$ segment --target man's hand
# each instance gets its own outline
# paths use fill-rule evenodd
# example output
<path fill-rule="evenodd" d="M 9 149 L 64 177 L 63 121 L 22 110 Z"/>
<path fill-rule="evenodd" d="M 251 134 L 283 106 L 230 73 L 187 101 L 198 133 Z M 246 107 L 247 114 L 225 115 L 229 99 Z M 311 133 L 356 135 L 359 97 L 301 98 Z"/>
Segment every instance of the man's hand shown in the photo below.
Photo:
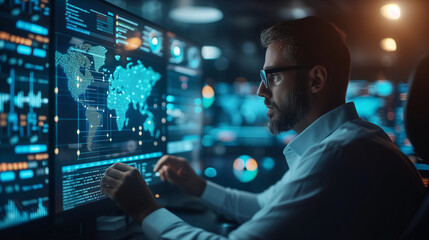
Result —
<path fill-rule="evenodd" d="M 177 157 L 168 155 L 164 155 L 157 163 L 153 171 L 158 171 L 163 181 L 167 180 L 172 183 L 176 184 L 189 194 L 195 196 L 200 197 L 204 191 L 206 186 L 206 181 L 202 178 L 197 175 L 193 169 L 189 164 L 185 158 Z"/>
<path fill-rule="evenodd" d="M 108 168 L 100 184 L 102 193 L 106 194 L 108 196 L 126 213 L 134 218 L 141 224 L 145 217 L 161 207 L 156 201 L 142 176 L 136 168 L 118 162 Z"/>

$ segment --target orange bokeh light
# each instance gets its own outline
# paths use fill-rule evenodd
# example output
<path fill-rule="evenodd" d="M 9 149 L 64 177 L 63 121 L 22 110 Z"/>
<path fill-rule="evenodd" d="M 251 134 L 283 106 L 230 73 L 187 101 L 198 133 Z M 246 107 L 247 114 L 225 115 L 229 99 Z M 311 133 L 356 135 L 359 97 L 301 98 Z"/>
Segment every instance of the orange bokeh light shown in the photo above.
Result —
<path fill-rule="evenodd" d="M 248 159 L 246 163 L 246 169 L 250 171 L 255 171 L 258 167 L 258 165 L 255 159 L 251 158 L 252 159 Z"/>
<path fill-rule="evenodd" d="M 131 51 L 136 49 L 139 48 L 142 44 L 142 40 L 140 38 L 136 37 L 132 37 L 127 40 L 128 45 L 125 45 L 124 49 L 127 51 Z"/>
<path fill-rule="evenodd" d="M 214 91 L 212 87 L 208 85 L 207 85 L 203 87 L 202 94 L 204 98 L 212 98 L 214 95 Z"/>

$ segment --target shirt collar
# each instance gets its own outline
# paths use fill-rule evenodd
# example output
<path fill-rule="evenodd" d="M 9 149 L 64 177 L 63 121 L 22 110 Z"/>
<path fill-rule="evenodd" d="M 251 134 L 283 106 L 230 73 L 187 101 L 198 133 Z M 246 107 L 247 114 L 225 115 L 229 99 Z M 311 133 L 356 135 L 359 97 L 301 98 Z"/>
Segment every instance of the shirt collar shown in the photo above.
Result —
<path fill-rule="evenodd" d="M 283 152 L 285 156 L 288 151 L 292 150 L 300 156 L 309 148 L 313 145 L 321 141 L 346 122 L 355 119 L 359 118 L 355 106 L 353 102 L 349 102 L 338 107 L 326 113 L 317 119 L 292 141 L 286 146 Z"/>

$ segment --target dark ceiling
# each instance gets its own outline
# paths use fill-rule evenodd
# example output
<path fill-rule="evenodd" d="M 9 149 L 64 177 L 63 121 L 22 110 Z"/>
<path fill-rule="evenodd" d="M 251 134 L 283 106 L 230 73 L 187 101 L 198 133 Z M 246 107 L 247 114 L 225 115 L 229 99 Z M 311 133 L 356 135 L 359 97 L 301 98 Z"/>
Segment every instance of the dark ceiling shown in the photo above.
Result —
<path fill-rule="evenodd" d="M 239 0 L 193 1 L 217 6 L 224 13 L 224 18 L 219 22 L 207 24 L 186 24 L 174 21 L 168 17 L 168 12 L 177 5 L 178 1 L 166 0 L 131 0 L 125 1 L 115 0 L 108 1 L 134 13 L 204 45 L 217 45 L 222 51 L 223 58 L 216 60 L 210 60 L 205 63 L 205 71 L 210 81 L 223 81 L 232 82 L 238 77 L 244 77 L 251 81 L 258 81 L 259 77 L 258 71 L 262 67 L 264 59 L 264 50 L 259 45 L 258 35 L 262 29 L 277 22 L 294 18 L 292 8 L 299 6 L 307 10 L 309 14 L 322 17 L 333 22 L 346 33 L 352 56 L 352 74 L 351 79 L 363 79 L 367 80 L 388 79 L 398 82 L 407 80 L 416 61 L 425 53 L 429 53 L 429 0 L 396 0 L 391 1 L 377 0 L 312 0 L 290 1 L 258 0 Z M 385 19 L 380 13 L 380 7 L 387 3 L 397 3 L 401 8 L 401 17 L 397 20 Z M 380 40 L 386 37 L 395 38 L 398 48 L 396 52 L 385 52 L 380 47 Z"/>

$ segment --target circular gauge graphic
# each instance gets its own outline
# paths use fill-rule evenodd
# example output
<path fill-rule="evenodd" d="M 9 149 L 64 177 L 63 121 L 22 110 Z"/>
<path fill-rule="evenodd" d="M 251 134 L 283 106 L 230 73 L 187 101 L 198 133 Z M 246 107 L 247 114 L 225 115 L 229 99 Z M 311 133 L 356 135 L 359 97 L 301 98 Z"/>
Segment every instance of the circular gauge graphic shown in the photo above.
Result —
<path fill-rule="evenodd" d="M 233 172 L 236 178 L 241 182 L 246 183 L 251 181 L 254 180 L 258 172 L 258 165 L 255 159 L 247 155 L 241 155 L 241 156 L 234 160 L 233 167 Z"/>
<path fill-rule="evenodd" d="M 188 66 L 195 69 L 199 67 L 201 62 L 201 57 L 199 49 L 195 47 L 190 47 L 187 51 L 187 56 Z"/>
<path fill-rule="evenodd" d="M 149 42 L 150 50 L 154 53 L 159 53 L 161 51 L 162 43 L 162 37 L 155 31 L 151 31 L 149 35 Z"/>
<path fill-rule="evenodd" d="M 171 55 L 170 61 L 174 63 L 181 63 L 183 60 L 184 56 L 182 43 L 181 42 L 177 40 L 173 40 L 170 47 Z"/>

